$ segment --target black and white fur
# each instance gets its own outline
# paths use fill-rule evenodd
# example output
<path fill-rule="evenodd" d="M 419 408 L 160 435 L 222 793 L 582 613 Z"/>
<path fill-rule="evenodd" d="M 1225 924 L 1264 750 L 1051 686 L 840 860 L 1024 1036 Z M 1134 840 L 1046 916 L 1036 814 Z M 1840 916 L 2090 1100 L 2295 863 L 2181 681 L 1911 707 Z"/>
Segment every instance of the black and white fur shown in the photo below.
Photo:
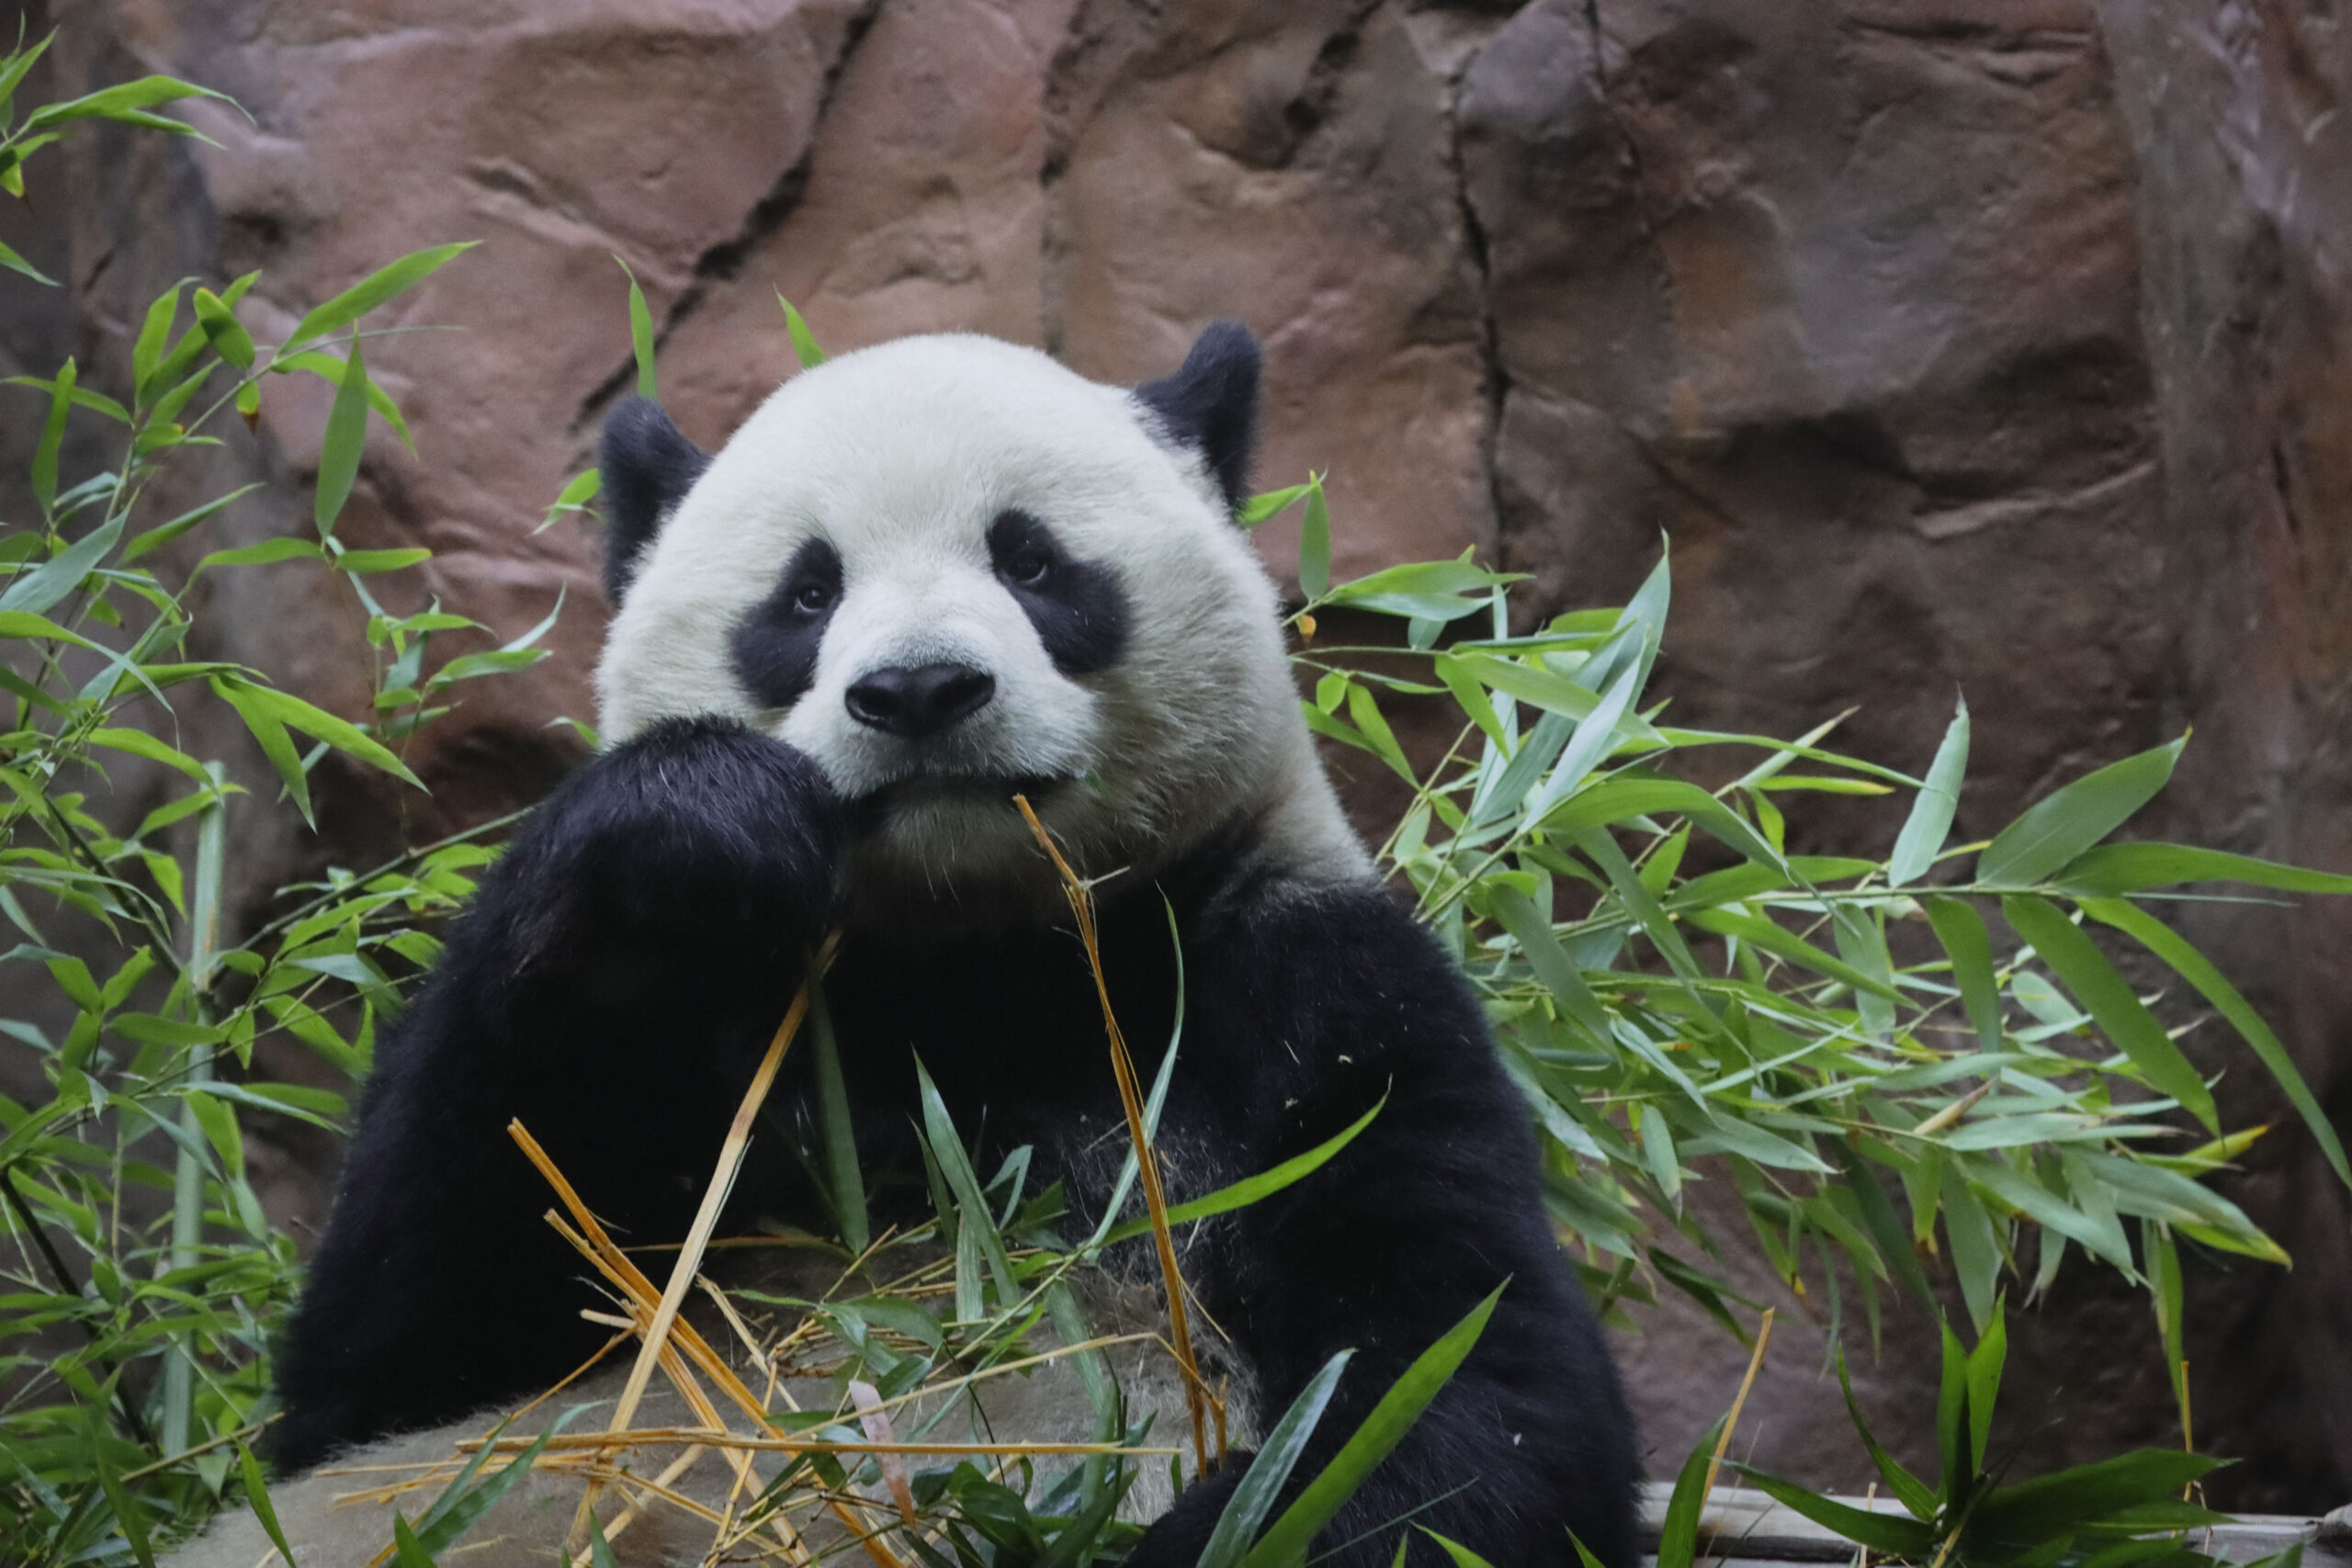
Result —
<path fill-rule="evenodd" d="M 826 988 L 868 1170 L 920 1171 L 910 1131 L 918 1055 L 988 1163 L 1025 1144 L 1084 1215 L 1104 1200 L 1121 1124 L 1096 997 L 1053 875 L 1008 796 L 1023 789 L 1099 893 L 1112 998 L 1148 1076 L 1170 1034 L 1178 982 L 1167 909 L 1180 936 L 1187 1011 L 1162 1135 L 1179 1197 L 1268 1168 L 1328 1138 L 1387 1096 L 1371 1128 L 1321 1172 L 1188 1238 L 1186 1275 L 1245 1376 L 1247 1403 L 1271 1420 L 1334 1351 L 1357 1351 L 1297 1476 L 1310 1476 L 1409 1361 L 1497 1285 L 1510 1282 L 1474 1356 L 1322 1540 L 1341 1565 L 1387 1564 L 1407 1515 L 1508 1568 L 1575 1563 L 1570 1529 L 1611 1568 L 1634 1563 L 1633 1436 L 1607 1349 L 1546 1221 L 1525 1108 L 1497 1063 L 1478 1006 L 1443 953 L 1382 886 L 1340 812 L 1295 707 L 1273 589 L 1232 521 L 1254 437 L 1260 353 L 1244 329 L 1210 327 L 1177 375 L 1133 391 L 1091 383 L 1033 351 L 975 336 L 915 337 L 839 357 L 788 382 L 711 457 L 640 400 L 613 415 L 603 453 L 616 615 L 598 672 L 605 749 L 538 810 L 483 886 L 404 1024 L 382 1046 L 333 1218 L 282 1352 L 274 1458 L 288 1474 L 386 1435 L 437 1426 L 544 1386 L 604 1341 L 578 1260 L 541 1220 L 549 1193 L 503 1133 L 519 1116 L 598 1212 L 637 1243 L 682 1235 L 750 1071 L 825 929 L 847 931 Z M 1240 1459 L 1176 1499 L 1133 1559 L 1138 1568 L 1191 1568 L 1244 1464 Z M 811 1220 L 805 1180 L 758 1145 L 737 1209 Z M 808 1093 L 806 1052 L 790 1058 L 777 1099 Z"/>

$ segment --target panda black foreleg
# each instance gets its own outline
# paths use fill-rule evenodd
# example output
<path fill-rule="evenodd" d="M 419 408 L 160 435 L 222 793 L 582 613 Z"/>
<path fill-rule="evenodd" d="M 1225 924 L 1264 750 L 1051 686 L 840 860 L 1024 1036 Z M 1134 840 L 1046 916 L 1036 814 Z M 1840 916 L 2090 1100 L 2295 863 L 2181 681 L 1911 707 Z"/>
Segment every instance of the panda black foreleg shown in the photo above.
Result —
<path fill-rule="evenodd" d="M 337 1449 L 390 1431 L 428 1425 L 554 1381 L 594 1349 L 606 1334 L 577 1314 L 600 1301 L 582 1280 L 586 1266 L 541 1218 L 554 1195 L 506 1134 L 519 1118 L 625 1246 L 682 1235 L 750 1072 L 797 985 L 834 900 L 842 810 L 819 770 L 801 753 L 725 721 L 667 722 L 584 765 L 535 814 L 481 886 L 407 1015 L 379 1047 L 330 1224 L 277 1357 L 277 1390 L 285 1410 L 268 1445 L 282 1471 L 304 1470 Z"/>
<path fill-rule="evenodd" d="M 1570 1530 L 1610 1568 L 1632 1568 L 1636 1466 L 1632 1427 L 1606 1344 L 1545 1219 L 1525 1105 L 1500 1068 L 1476 1003 L 1435 943 L 1385 897 L 1367 888 L 1270 905 L 1227 932 L 1201 931 L 1186 948 L 1193 1011 L 1178 1075 L 1213 1090 L 1205 1113 L 1241 1134 L 1259 1169 L 1331 1137 L 1385 1093 L 1379 1117 L 1326 1167 L 1274 1197 L 1235 1213 L 1203 1287 L 1210 1310 L 1256 1373 L 1261 1421 L 1271 1424 L 1333 1353 L 1356 1352 L 1293 1476 L 1291 1495 L 1327 1462 L 1411 1361 L 1500 1285 L 1502 1292 L 1476 1348 L 1399 1445 L 1320 1535 L 1317 1549 L 1345 1568 L 1385 1568 L 1404 1535 L 1414 1565 L 1447 1561 L 1417 1526 L 1449 1536 L 1502 1568 L 1565 1568 L 1577 1562 Z M 1238 1478 L 1239 1463 L 1187 1493 L 1147 1537 L 1130 1568 L 1192 1568 Z"/>

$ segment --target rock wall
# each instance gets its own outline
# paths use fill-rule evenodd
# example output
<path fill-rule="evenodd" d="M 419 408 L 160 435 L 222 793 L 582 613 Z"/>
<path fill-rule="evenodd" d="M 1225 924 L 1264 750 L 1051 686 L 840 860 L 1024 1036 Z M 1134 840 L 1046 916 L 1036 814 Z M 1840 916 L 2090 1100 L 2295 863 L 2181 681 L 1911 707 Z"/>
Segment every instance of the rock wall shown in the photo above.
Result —
<path fill-rule="evenodd" d="M 0 233 L 71 280 L 70 303 L 0 276 L 0 365 L 45 370 L 64 351 L 119 384 L 142 302 L 177 276 L 266 269 L 253 310 L 263 334 L 400 251 L 450 238 L 484 242 L 407 300 L 403 320 L 459 328 L 383 338 L 369 358 L 410 410 L 418 451 L 375 441 L 344 528 L 354 544 L 429 544 L 437 558 L 394 591 L 518 632 L 565 595 L 554 661 L 469 701 L 420 758 L 442 826 L 532 797 L 567 763 L 601 626 L 592 539 L 574 523 L 533 531 L 631 372 L 617 254 L 654 302 L 663 395 L 691 435 L 714 444 L 786 370 L 780 289 L 837 350 L 922 329 L 972 328 L 1047 346 L 1090 375 L 1133 380 L 1166 368 L 1204 320 L 1238 314 L 1269 347 L 1267 483 L 1329 468 L 1343 572 L 1466 547 L 1534 575 L 1538 608 L 1621 596 L 1673 539 L 1677 601 L 1661 676 L 1686 721 L 1791 734 L 1852 708 L 1842 739 L 1871 755 L 1923 766 L 1961 690 L 1978 719 L 1962 832 L 1992 832 L 2033 792 L 2193 725 L 2184 773 L 2154 830 L 2352 870 L 2352 372 L 2346 366 L 2352 131 L 2335 114 L 2352 57 L 2330 0 L 54 0 L 60 92 L 164 68 L 232 92 L 253 115 L 198 106 L 216 149 L 89 134 Z M 2202 1271 L 2190 1317 L 2199 1442 L 2248 1460 L 2214 1494 L 2245 1506 L 2326 1506 L 2352 1490 L 2352 1251 L 2345 1201 L 2305 1140 L 2282 1131 L 2233 1189 L 2297 1256 L 2294 1273 Z M 2018 1386 L 2065 1384 L 2072 1425 L 2036 1438 L 2037 1461 L 2177 1440 L 2141 1299 L 2086 1274 L 2018 1325 Z M 2332 1109 L 2352 1120 L 2352 908 L 2206 908 L 2189 924 L 2275 1020 Z M 346 609 L 284 567 L 216 588 L 221 646 L 350 709 L 365 688 Z M 1702 1320 L 1665 1310 L 1625 1348 L 1659 1471 L 1722 1409 L 1744 1356 Z M 1856 1487 L 1865 1473 L 1813 1340 L 1787 1326 L 1747 1429 L 1779 1468 Z M 299 481 L 324 422 L 323 389 L 281 383 L 212 472 Z M 355 859 L 390 830 L 384 802 L 352 782 L 331 795 L 325 848 L 238 829 L 249 887 L 323 853 Z M 1864 1391 L 1915 1454 L 1931 1393 L 1919 1324 L 1895 1320 Z M 283 482 L 227 521 L 253 536 L 308 526 L 299 489 Z M 1820 845 L 1883 840 L 1883 816 L 1848 807 L 1799 824 Z M 2249 1115 L 2271 1108 L 2243 1070 L 2226 1086 Z M 22 412 L 0 426 L 0 457 L 29 442 Z"/>

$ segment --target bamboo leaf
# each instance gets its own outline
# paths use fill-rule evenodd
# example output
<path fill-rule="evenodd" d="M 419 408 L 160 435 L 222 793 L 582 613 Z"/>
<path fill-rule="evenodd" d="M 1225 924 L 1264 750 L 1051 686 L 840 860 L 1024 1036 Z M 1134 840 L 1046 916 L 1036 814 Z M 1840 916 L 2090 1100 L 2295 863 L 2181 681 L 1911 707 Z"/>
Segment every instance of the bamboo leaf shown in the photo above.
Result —
<path fill-rule="evenodd" d="M 74 592 L 88 574 L 98 568 L 120 538 L 126 519 L 119 512 L 42 565 L 15 579 L 0 596 L 0 612 L 20 612 L 37 615 L 45 612 Z"/>
<path fill-rule="evenodd" d="M 1271 1430 L 1224 1508 L 1198 1560 L 1201 1568 L 1226 1568 L 1242 1556 L 1306 1448 L 1353 1353 L 1344 1349 L 1331 1357 L 1310 1380 Z"/>
<path fill-rule="evenodd" d="M 628 312 L 637 379 L 637 395 L 650 400 L 658 400 L 655 332 L 647 299 L 627 262 L 616 254 L 615 260 L 628 279 Z"/>
<path fill-rule="evenodd" d="M 2247 1001 L 2209 960 L 2156 918 L 2121 900 L 2097 898 L 2081 901 L 2086 913 L 2126 933 L 2165 962 L 2225 1017 L 2263 1063 L 2312 1134 L 2341 1181 L 2352 1189 L 2352 1166 L 2329 1118 L 2303 1079 L 2285 1046 Z"/>
<path fill-rule="evenodd" d="M 777 297 L 786 317 L 788 333 L 799 366 L 804 369 L 813 368 L 825 362 L 828 356 L 797 310 L 779 291 Z"/>
<path fill-rule="evenodd" d="M 2059 874 L 2059 886 L 2071 896 L 2110 897 L 2187 883 L 2226 881 L 2302 893 L 2352 894 L 2352 876 L 2335 874 L 2217 851 L 2158 842 L 2136 842 L 2097 846 L 2068 863 Z"/>
<path fill-rule="evenodd" d="M 330 412 L 323 439 L 315 491 L 314 520 L 321 539 L 329 537 L 353 487 L 362 459 L 368 411 L 365 390 L 367 384 L 360 335 L 353 333 L 349 353 Z"/>
<path fill-rule="evenodd" d="M 221 298 L 200 286 L 193 296 L 194 310 L 199 324 L 215 352 L 233 367 L 241 371 L 250 368 L 255 357 L 254 341 Z"/>
<path fill-rule="evenodd" d="M 1942 739 L 1923 785 L 1899 834 L 1888 867 L 1887 879 L 1890 886 L 1899 886 L 1917 879 L 1928 869 L 1944 844 L 1955 814 L 1970 745 L 1970 716 L 1962 699 Z"/>
<path fill-rule="evenodd" d="M 282 363 L 286 355 L 302 345 L 336 333 L 414 285 L 479 242 L 463 242 L 414 252 L 401 258 L 319 305 L 305 315 L 277 351 L 277 360 Z"/>
<path fill-rule="evenodd" d="M 198 96 L 230 102 L 226 95 L 165 75 L 153 74 L 71 99 L 43 106 L 28 116 L 19 133 L 38 132 L 80 118 L 104 118 L 185 134 L 195 134 L 192 128 L 181 122 L 142 112 L 157 106 Z"/>
<path fill-rule="evenodd" d="M 1936 1539 L 1932 1529 L 1919 1521 L 1867 1511 L 1837 1502 L 1739 1461 L 1727 1460 L 1726 1464 L 1783 1506 L 1845 1539 L 1893 1557 L 1926 1562 L 1934 1552 Z"/>
<path fill-rule="evenodd" d="M 1329 510 L 1320 475 L 1312 478 L 1304 508 L 1299 550 L 1298 582 L 1305 598 L 1310 603 L 1321 601 L 1330 591 L 1331 540 Z"/>
<path fill-rule="evenodd" d="M 1475 1347 L 1508 1282 L 1495 1290 L 1414 1361 L 1385 1394 L 1322 1472 L 1312 1480 L 1243 1559 L 1243 1568 L 1275 1568 L 1305 1555 L 1313 1539 L 1403 1438 Z"/>
<path fill-rule="evenodd" d="M 1371 1124 L 1386 1103 L 1386 1094 L 1365 1113 L 1331 1138 L 1259 1174 L 1166 1210 L 1171 1226 L 1245 1207 L 1292 1185 L 1327 1163 Z M 1146 1233 L 1151 1228 L 1148 1216 L 1117 1224 L 1103 1234 L 1102 1245 L 1108 1246 Z"/>
<path fill-rule="evenodd" d="M 44 513 L 51 511 L 56 498 L 59 455 L 77 374 L 75 361 L 69 357 L 55 377 L 50 408 L 29 471 L 34 494 Z"/>
<path fill-rule="evenodd" d="M 261 488 L 260 481 L 241 487 L 189 510 L 165 523 L 135 536 L 125 547 L 123 557 L 125 563 L 132 562 L 171 542 L 220 512 L 236 501 Z"/>
<path fill-rule="evenodd" d="M 1991 842 L 1979 860 L 1976 877 L 1982 883 L 2011 886 L 2031 885 L 2052 875 L 2122 825 L 2165 786 L 2186 742 L 2184 739 L 2110 764 L 2070 784 L 2028 809 Z"/>
<path fill-rule="evenodd" d="M 2047 900 L 2032 896 L 2013 896 L 2003 899 L 2004 912 L 2014 929 L 2051 967 L 2062 983 L 2157 1092 L 2178 1101 L 2212 1132 L 2219 1133 L 2218 1114 L 2210 1089 L 2162 1026 L 2090 940 Z"/>

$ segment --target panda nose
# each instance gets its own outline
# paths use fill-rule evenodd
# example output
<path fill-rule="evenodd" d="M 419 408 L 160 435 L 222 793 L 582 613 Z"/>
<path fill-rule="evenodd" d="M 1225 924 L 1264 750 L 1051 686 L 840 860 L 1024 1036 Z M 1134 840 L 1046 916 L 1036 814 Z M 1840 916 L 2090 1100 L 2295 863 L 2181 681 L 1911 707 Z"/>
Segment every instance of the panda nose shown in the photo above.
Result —
<path fill-rule="evenodd" d="M 857 722 L 896 736 L 920 739 L 946 729 L 986 705 L 991 699 L 996 682 L 988 672 L 958 662 L 935 662 L 914 667 L 888 667 L 870 671 L 849 687 L 844 699 L 848 712 Z"/>

